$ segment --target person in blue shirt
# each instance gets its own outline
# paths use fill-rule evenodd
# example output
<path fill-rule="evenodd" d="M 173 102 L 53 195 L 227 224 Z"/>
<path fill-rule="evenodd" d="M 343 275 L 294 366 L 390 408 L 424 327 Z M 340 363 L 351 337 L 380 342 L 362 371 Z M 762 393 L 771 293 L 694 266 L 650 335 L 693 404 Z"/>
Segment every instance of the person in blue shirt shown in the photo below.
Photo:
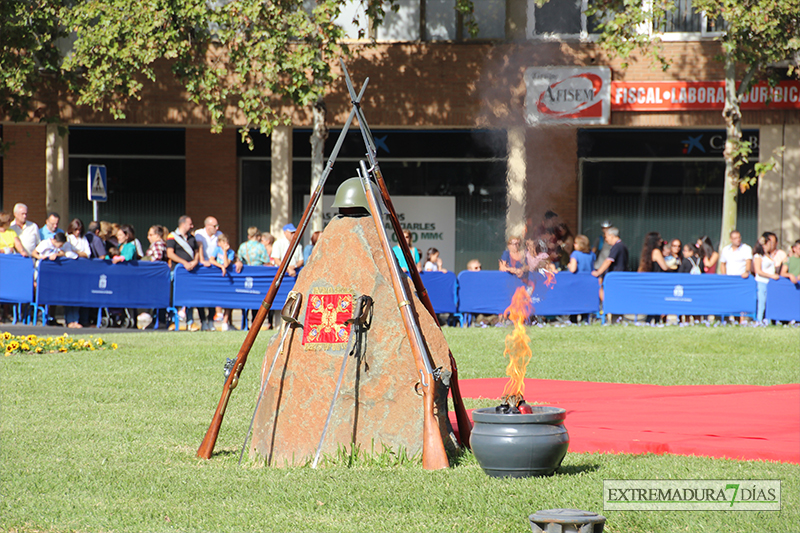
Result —
<path fill-rule="evenodd" d="M 236 272 L 241 272 L 242 267 L 242 263 L 236 260 L 236 254 L 231 248 L 228 237 L 224 233 L 220 233 L 217 239 L 217 244 L 208 251 L 208 257 L 211 265 L 220 268 L 223 276 L 227 275 L 227 270 L 231 264 L 234 264 Z M 231 320 L 231 309 L 224 309 L 223 312 L 221 331 L 235 330 Z"/>
<path fill-rule="evenodd" d="M 583 235 L 577 235 L 574 241 L 574 250 L 570 255 L 570 260 L 567 267 L 570 272 L 575 273 L 591 273 L 593 269 L 596 258 L 596 254 L 589 250 L 589 240 L 587 236 Z"/>
<path fill-rule="evenodd" d="M 413 240 L 411 232 L 408 230 L 404 230 L 403 233 L 414 261 L 414 267 L 418 270 L 422 269 L 420 263 L 422 258 L 419 249 L 413 246 Z M 392 249 L 398 261 L 399 266 L 404 272 L 408 272 L 409 268 L 406 262 L 404 255 L 400 246 L 396 245 Z"/>
<path fill-rule="evenodd" d="M 48 214 L 45 224 L 42 228 L 39 229 L 40 242 L 41 241 L 52 238 L 56 233 L 65 233 L 62 229 L 58 228 L 60 217 L 56 212 L 52 212 Z"/>

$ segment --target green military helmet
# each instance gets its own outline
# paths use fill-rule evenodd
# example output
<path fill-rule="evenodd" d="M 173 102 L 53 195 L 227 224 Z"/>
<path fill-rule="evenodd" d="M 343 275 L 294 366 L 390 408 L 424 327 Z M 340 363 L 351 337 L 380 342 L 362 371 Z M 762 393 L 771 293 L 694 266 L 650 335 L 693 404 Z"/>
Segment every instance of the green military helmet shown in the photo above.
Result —
<path fill-rule="evenodd" d="M 337 190 L 334 201 L 331 207 L 336 208 L 363 208 L 369 211 L 369 205 L 361 182 L 361 178 L 357 177 L 353 177 L 344 181 Z M 379 196 L 379 192 L 375 184 L 369 180 L 370 185 L 375 193 Z"/>

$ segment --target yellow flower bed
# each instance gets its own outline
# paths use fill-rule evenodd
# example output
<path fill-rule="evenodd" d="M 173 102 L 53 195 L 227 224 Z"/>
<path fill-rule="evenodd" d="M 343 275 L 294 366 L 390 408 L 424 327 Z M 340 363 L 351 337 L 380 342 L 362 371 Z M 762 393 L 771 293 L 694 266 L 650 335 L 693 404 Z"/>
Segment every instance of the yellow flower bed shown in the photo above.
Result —
<path fill-rule="evenodd" d="M 95 338 L 91 335 L 88 339 L 71 337 L 66 333 L 61 336 L 53 337 L 39 337 L 35 335 L 21 336 L 15 336 L 8 332 L 3 332 L 0 336 L 0 348 L 5 356 L 26 353 L 30 354 L 75 352 L 76 351 L 90 351 L 111 349 L 116 350 L 119 346 L 115 343 L 109 344 L 101 338 Z"/>

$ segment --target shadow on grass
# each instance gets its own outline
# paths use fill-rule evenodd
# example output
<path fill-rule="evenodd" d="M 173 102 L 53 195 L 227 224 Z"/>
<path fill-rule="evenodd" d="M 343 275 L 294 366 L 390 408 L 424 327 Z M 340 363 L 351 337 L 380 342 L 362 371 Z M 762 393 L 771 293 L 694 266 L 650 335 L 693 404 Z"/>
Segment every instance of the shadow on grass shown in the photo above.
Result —
<path fill-rule="evenodd" d="M 594 472 L 600 469 L 600 465 L 595 463 L 586 463 L 584 464 L 573 464 L 564 466 L 564 465 L 561 466 L 556 470 L 555 475 L 574 475 L 586 472 Z"/>

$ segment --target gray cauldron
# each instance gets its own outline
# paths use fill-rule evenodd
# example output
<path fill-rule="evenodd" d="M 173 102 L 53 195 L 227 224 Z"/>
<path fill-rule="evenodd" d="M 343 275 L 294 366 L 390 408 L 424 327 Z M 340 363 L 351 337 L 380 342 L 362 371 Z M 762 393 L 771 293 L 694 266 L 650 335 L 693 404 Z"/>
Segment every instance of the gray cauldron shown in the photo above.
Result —
<path fill-rule="evenodd" d="M 470 440 L 472 450 L 484 472 L 493 477 L 521 477 L 551 475 L 560 465 L 567 451 L 569 444 L 569 437 L 563 422 L 566 416 L 566 410 L 557 407 L 533 405 L 533 414 L 505 414 L 496 412 L 494 407 L 477 409 L 472 412 L 474 425 Z"/>

